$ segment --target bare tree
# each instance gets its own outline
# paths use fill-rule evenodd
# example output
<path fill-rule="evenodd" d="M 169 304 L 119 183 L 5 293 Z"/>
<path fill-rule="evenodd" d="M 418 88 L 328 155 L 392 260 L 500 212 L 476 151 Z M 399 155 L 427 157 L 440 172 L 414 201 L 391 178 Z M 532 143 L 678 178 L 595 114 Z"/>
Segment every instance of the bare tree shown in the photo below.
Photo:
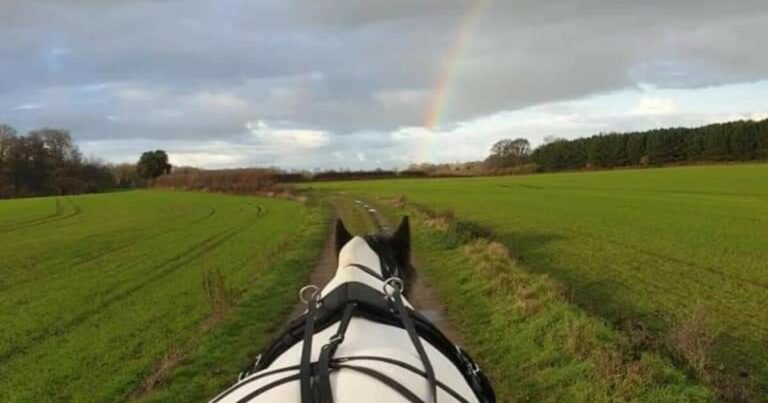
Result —
<path fill-rule="evenodd" d="M 9 190 L 9 184 L 7 171 L 11 148 L 16 139 L 17 132 L 12 126 L 5 124 L 0 124 L 0 198 L 8 196 Z"/>
<path fill-rule="evenodd" d="M 493 168 L 502 168 L 516 166 L 524 164 L 527 160 L 531 152 L 530 144 L 527 139 L 521 138 L 512 140 L 510 139 L 504 139 L 497 141 L 492 147 L 489 156 L 485 162 Z"/>

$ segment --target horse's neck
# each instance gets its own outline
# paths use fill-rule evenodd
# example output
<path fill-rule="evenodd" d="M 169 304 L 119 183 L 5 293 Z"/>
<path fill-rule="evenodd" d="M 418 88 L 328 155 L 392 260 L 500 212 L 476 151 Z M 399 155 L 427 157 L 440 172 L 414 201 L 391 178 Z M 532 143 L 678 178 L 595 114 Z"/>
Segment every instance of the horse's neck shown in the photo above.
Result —
<path fill-rule="evenodd" d="M 323 288 L 323 295 L 325 295 L 343 283 L 352 282 L 358 282 L 366 284 L 377 289 L 382 287 L 382 282 L 361 270 L 350 265 L 357 264 L 368 267 L 381 276 L 382 275 L 380 258 L 362 237 L 356 236 L 344 245 L 339 254 L 339 263 L 335 277 Z"/>

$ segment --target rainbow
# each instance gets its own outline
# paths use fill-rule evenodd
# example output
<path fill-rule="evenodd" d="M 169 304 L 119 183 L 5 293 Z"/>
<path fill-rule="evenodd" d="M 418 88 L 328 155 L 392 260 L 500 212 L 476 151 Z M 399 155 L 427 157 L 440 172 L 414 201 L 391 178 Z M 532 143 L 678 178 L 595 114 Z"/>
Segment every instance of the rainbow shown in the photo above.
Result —
<path fill-rule="evenodd" d="M 442 62 L 424 114 L 423 126 L 426 130 L 424 137 L 419 146 L 416 154 L 418 162 L 430 162 L 434 160 L 434 151 L 437 147 L 437 137 L 434 132 L 439 128 L 441 120 L 446 112 L 451 94 L 451 88 L 456 78 L 460 64 L 469 43 L 473 29 L 482 12 L 489 0 L 468 0 L 468 4 L 452 45 L 448 50 Z"/>

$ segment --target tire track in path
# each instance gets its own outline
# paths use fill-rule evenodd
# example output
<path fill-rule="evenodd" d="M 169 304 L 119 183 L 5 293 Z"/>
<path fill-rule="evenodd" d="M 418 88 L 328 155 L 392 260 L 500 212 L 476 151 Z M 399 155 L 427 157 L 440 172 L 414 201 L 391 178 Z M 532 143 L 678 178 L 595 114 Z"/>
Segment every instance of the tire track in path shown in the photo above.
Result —
<path fill-rule="evenodd" d="M 462 344 L 463 338 L 460 333 L 447 319 L 444 307 L 423 274 L 416 275 L 416 280 L 412 287 L 408 299 L 414 307 L 418 311 L 426 317 L 455 343 Z M 308 284 L 312 284 L 321 288 L 331 280 L 335 274 L 337 265 L 337 258 L 335 254 L 334 237 L 334 224 L 336 220 L 332 220 L 321 257 L 311 272 Z M 360 203 L 355 203 L 356 208 L 360 209 L 367 214 L 378 230 L 387 232 L 391 230 L 388 220 L 375 208 L 360 200 Z M 275 333 L 280 334 L 287 328 L 291 321 L 303 313 L 306 307 L 302 303 L 297 301 L 286 324 Z M 412 262 L 418 272 L 420 265 L 418 257 L 413 255 Z M 341 210 L 334 205 L 336 212 L 335 217 L 340 218 Z"/>
<path fill-rule="evenodd" d="M 417 256 L 412 252 L 411 260 L 417 272 L 416 280 L 412 287 L 408 299 L 412 304 L 414 308 L 428 319 L 436 326 L 454 343 L 459 344 L 463 344 L 463 338 L 460 332 L 448 321 L 444 306 L 440 301 L 435 292 L 423 273 L 419 273 L 419 267 L 422 267 Z M 389 221 L 376 207 L 362 200 L 355 200 L 356 207 L 364 209 L 379 230 L 385 232 L 389 232 L 394 230 Z"/>

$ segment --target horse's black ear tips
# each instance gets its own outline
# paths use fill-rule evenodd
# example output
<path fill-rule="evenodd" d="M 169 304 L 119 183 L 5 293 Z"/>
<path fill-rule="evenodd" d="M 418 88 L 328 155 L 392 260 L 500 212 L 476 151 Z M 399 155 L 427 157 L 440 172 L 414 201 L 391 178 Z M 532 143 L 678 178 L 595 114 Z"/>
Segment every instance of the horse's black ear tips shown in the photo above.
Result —
<path fill-rule="evenodd" d="M 336 252 L 337 254 L 341 251 L 342 247 L 352 239 L 352 236 L 345 226 L 342 220 L 337 218 L 335 224 L 335 240 Z"/>
<path fill-rule="evenodd" d="M 408 243 L 410 242 L 410 225 L 408 216 L 403 216 L 403 217 L 398 227 L 393 234 L 393 238 L 398 239 L 404 241 Z"/>
<path fill-rule="evenodd" d="M 411 243 L 410 224 L 408 216 L 403 216 L 400 223 L 395 231 L 392 235 L 392 239 L 398 242 L 401 248 L 399 251 L 401 258 L 403 262 L 410 262 L 411 247 Z"/>

